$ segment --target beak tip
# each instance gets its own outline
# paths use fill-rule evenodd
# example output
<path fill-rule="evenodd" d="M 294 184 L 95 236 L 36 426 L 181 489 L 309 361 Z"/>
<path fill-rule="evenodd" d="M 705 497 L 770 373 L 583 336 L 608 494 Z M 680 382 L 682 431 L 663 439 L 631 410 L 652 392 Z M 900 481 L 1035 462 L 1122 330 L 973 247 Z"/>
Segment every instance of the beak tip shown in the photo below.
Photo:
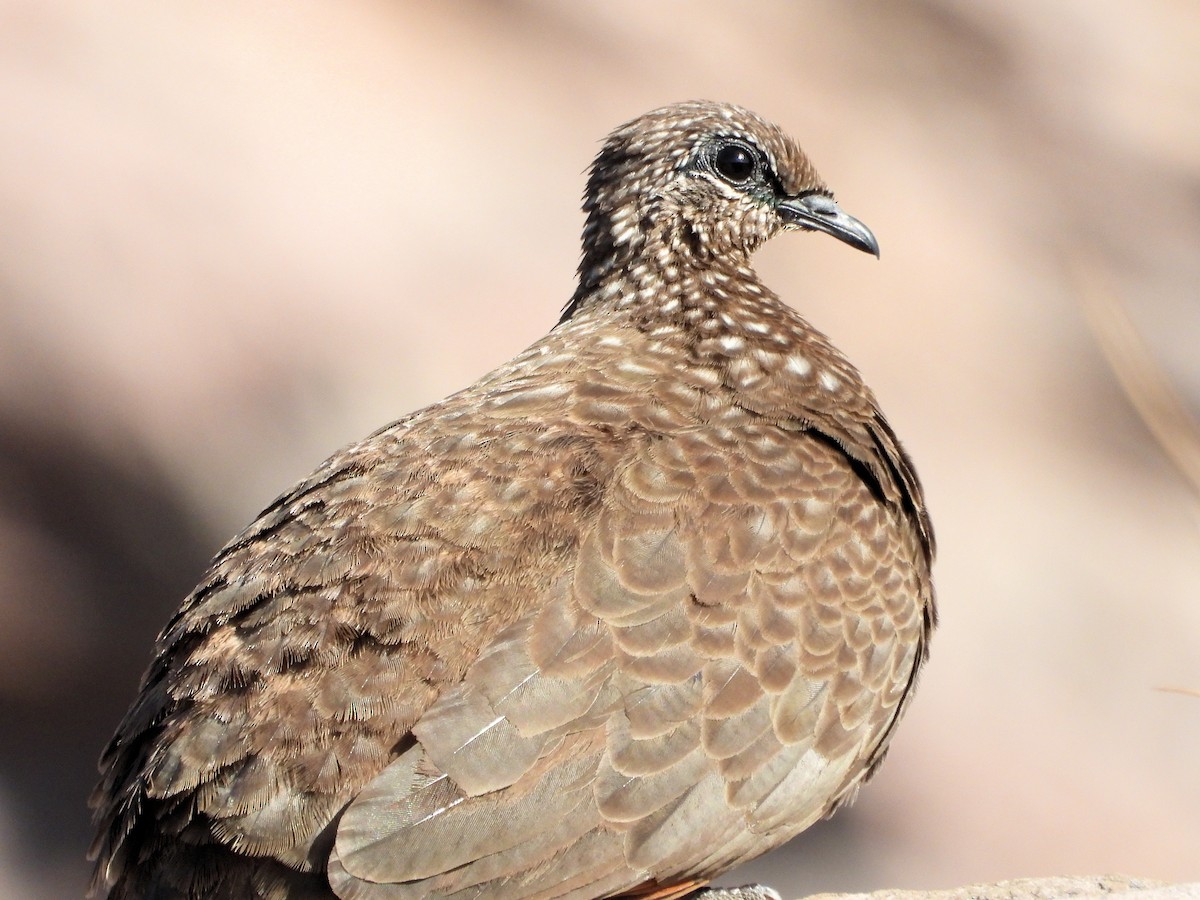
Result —
<path fill-rule="evenodd" d="M 856 249 L 874 256 L 876 260 L 880 258 L 880 248 L 878 242 L 873 233 L 867 227 L 857 220 L 853 220 L 854 227 L 835 230 L 831 229 L 828 233 Z"/>

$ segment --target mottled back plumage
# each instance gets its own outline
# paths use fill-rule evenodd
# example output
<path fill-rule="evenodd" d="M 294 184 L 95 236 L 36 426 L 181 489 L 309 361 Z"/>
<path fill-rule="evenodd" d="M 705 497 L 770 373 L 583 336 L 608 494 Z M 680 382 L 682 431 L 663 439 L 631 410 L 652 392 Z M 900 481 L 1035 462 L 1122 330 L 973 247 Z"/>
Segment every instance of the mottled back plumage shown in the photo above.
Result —
<path fill-rule="evenodd" d="M 788 839 L 842 803 L 877 766 L 912 691 L 935 617 L 930 576 L 933 540 L 916 474 L 859 374 L 833 346 L 756 278 L 749 255 L 779 230 L 818 230 L 876 252 L 871 232 L 839 209 L 804 154 L 781 130 L 737 106 L 696 102 L 659 109 L 618 129 L 603 146 L 589 178 L 579 288 L 551 333 L 477 383 L 338 452 L 226 546 L 159 638 L 139 695 L 104 753 L 96 793 L 95 896 L 114 898 L 337 898 L 678 896 Z"/>

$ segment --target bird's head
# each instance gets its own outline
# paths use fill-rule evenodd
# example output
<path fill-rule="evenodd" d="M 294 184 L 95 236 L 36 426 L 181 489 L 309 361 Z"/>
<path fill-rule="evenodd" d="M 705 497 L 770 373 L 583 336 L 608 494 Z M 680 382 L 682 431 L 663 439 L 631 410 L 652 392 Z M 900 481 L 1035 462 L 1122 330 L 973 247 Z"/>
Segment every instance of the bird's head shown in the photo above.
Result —
<path fill-rule="evenodd" d="M 581 275 L 598 266 L 608 269 L 633 265 L 642 257 L 660 257 L 708 259 L 725 257 L 739 263 L 780 230 L 823 231 L 861 250 L 878 255 L 877 241 L 866 226 L 841 210 L 806 155 L 784 131 L 743 108 L 727 104 L 698 101 L 669 106 L 636 118 L 611 134 L 592 166 L 583 203 L 587 217 Z"/>

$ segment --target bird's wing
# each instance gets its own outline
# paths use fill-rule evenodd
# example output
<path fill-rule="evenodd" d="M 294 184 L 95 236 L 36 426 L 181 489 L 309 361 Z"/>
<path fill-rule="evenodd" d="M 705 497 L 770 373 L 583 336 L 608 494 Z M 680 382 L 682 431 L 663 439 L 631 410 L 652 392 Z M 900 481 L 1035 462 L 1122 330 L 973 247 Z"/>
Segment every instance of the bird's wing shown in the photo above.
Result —
<path fill-rule="evenodd" d="M 547 585 L 535 608 L 501 632 L 468 670 L 463 683 L 443 694 L 412 728 L 413 743 L 352 801 L 340 819 L 328 873 L 339 897 L 365 900 L 427 896 L 595 896 L 710 877 L 713 873 L 780 843 L 819 817 L 847 790 L 907 690 L 920 628 L 920 539 L 903 509 L 881 499 L 831 443 L 767 426 L 646 437 L 616 470 L 594 519 L 582 532 L 575 562 Z"/>
<path fill-rule="evenodd" d="M 95 792 L 97 888 L 103 893 L 132 871 L 170 868 L 163 854 L 225 848 L 238 854 L 213 864 L 222 873 L 250 857 L 308 872 L 323 865 L 322 834 L 342 806 L 396 756 L 398 744 L 442 692 L 461 681 L 468 664 L 531 604 L 576 544 L 575 516 L 586 520 L 599 465 L 585 443 L 550 429 L 504 422 L 464 424 L 444 409 L 430 408 L 423 418 L 386 430 L 340 453 L 272 506 L 218 554 L 209 572 L 161 635 L 140 693 L 101 758 L 101 780 Z M 194 858 L 179 862 L 180 872 L 202 869 Z"/>

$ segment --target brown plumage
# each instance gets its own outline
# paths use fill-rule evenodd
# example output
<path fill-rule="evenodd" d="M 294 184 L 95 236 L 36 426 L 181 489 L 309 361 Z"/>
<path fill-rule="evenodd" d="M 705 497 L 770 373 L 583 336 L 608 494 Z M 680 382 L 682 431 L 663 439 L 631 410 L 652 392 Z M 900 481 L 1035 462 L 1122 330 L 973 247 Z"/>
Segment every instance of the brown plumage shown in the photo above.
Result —
<path fill-rule="evenodd" d="M 822 336 L 757 280 L 749 255 L 780 230 L 818 230 L 877 253 L 871 232 L 839 209 L 800 148 L 777 128 L 736 106 L 695 102 L 654 111 L 618 129 L 603 146 L 588 183 L 580 287 L 551 333 L 472 386 L 338 452 L 226 546 L 159 638 L 139 695 L 103 755 L 96 807 L 95 896 L 115 898 L 325 898 L 677 896 L 784 842 L 848 798 L 878 764 L 913 688 L 935 618 L 930 574 L 933 540 L 916 474 L 857 371 Z"/>

